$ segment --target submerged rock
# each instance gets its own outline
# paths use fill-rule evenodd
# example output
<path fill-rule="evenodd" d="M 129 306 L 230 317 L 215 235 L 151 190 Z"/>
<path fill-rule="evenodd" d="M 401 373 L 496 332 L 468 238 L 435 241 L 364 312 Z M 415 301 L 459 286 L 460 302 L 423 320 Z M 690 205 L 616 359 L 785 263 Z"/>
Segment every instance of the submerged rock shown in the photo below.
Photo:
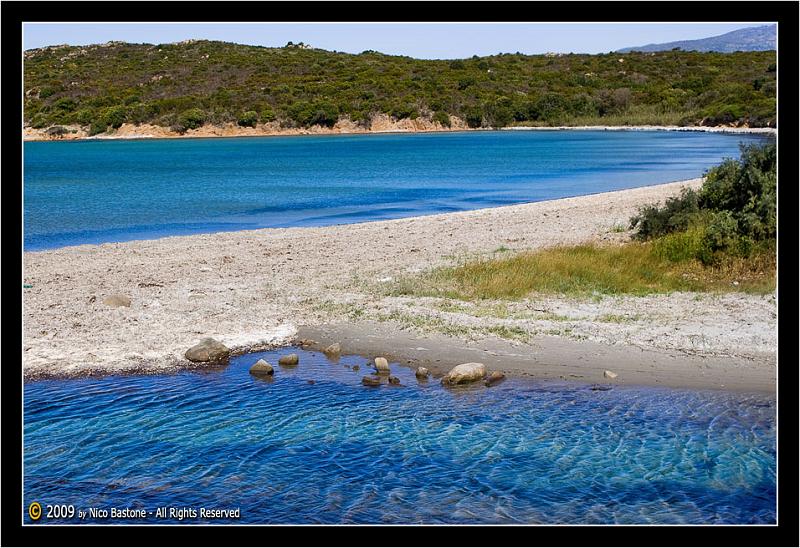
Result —
<path fill-rule="evenodd" d="M 335 343 L 330 345 L 323 350 L 323 354 L 324 353 L 329 356 L 337 356 L 341 354 L 341 347 L 339 343 Z"/>
<path fill-rule="evenodd" d="M 114 294 L 104 298 L 102 302 L 106 305 L 110 307 L 130 307 L 131 303 L 131 299 L 125 295 L 121 294 Z"/>
<path fill-rule="evenodd" d="M 352 368 L 353 371 L 358 371 L 360 370 L 360 366 L 357 364 L 355 365 L 353 365 Z"/>
<path fill-rule="evenodd" d="M 605 370 L 604 372 L 604 376 L 605 378 L 614 379 L 618 377 L 618 374 L 615 373 L 609 370 Z"/>
<path fill-rule="evenodd" d="M 400 384 L 400 380 L 398 377 L 391 375 L 388 378 L 388 382 L 391 384 L 395 385 L 399 385 Z"/>
<path fill-rule="evenodd" d="M 442 379 L 441 383 L 444 385 L 452 385 L 469 383 L 481 380 L 486 376 L 486 368 L 484 364 L 472 362 L 457 365 L 452 369 Z"/>
<path fill-rule="evenodd" d="M 187 350 L 185 354 L 186 359 L 193 362 L 199 362 L 222 363 L 227 362 L 230 356 L 230 349 L 220 342 L 212 338 L 204 338 L 201 342 Z"/>
<path fill-rule="evenodd" d="M 269 363 L 262 359 L 260 359 L 250 368 L 249 372 L 251 375 L 262 376 L 270 376 L 274 374 L 274 369 Z"/>
<path fill-rule="evenodd" d="M 416 377 L 419 379 L 427 379 L 430 374 L 428 369 L 424 367 L 418 367 L 415 373 Z"/>
<path fill-rule="evenodd" d="M 362 384 L 368 386 L 379 386 L 381 383 L 381 378 L 375 375 L 369 375 L 362 378 Z"/>
<path fill-rule="evenodd" d="M 504 380 L 506 376 L 501 372 L 497 371 L 493 371 L 485 380 L 485 386 L 489 387 L 494 385 Z"/>
<path fill-rule="evenodd" d="M 375 368 L 379 374 L 389 374 L 390 370 L 388 362 L 385 357 L 376 357 L 374 360 Z"/>
<path fill-rule="evenodd" d="M 297 365 L 299 362 L 299 358 L 297 354 L 292 353 L 292 354 L 281 356 L 277 362 L 281 365 Z"/>

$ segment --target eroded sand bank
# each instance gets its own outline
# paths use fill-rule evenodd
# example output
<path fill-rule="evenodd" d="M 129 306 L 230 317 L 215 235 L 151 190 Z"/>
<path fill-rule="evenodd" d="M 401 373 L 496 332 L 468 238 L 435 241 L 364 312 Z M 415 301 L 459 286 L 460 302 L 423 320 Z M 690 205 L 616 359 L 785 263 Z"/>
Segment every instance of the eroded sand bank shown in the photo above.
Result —
<path fill-rule="evenodd" d="M 182 353 L 201 338 L 211 336 L 239 351 L 289 343 L 299 328 L 378 320 L 394 333 L 403 328 L 414 336 L 451 333 L 451 344 L 472 348 L 511 345 L 519 356 L 507 368 L 510 373 L 555 377 L 583 373 L 593 383 L 605 367 L 595 358 L 604 347 L 608 356 L 646 355 L 653 358 L 640 373 L 620 377 L 620 382 L 762 389 L 775 387 L 776 309 L 774 297 L 739 294 L 709 295 L 681 294 L 635 297 L 608 297 L 591 301 L 537 296 L 512 305 L 528 319 L 494 318 L 464 310 L 445 313 L 437 299 L 393 297 L 387 289 L 397 278 L 504 248 L 513 251 L 589 241 L 610 242 L 626 240 L 628 234 L 618 231 L 641 206 L 676 194 L 682 186 L 699 187 L 701 179 L 545 202 L 395 220 L 315 228 L 268 229 L 76 247 L 24 253 L 24 323 L 24 378 L 131 372 L 149 373 L 171 371 L 187 365 Z M 498 326 L 512 326 L 530 335 L 530 342 L 500 341 L 491 329 Z M 118 292 L 132 299 L 129 307 L 108 307 L 102 299 Z M 382 353 L 400 358 L 414 354 L 388 347 Z M 559 354 L 569 370 L 556 368 Z M 610 317 L 630 319 L 625 321 L 606 321 Z"/>

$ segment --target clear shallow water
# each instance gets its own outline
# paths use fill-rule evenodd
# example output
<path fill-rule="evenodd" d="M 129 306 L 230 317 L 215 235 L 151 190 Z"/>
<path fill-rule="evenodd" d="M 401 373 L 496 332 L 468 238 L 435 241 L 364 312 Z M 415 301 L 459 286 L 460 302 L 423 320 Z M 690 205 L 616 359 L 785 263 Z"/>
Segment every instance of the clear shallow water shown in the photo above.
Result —
<path fill-rule="evenodd" d="M 25 385 L 24 503 L 73 504 L 77 509 L 185 507 L 240 508 L 242 523 L 775 523 L 775 398 L 759 394 L 619 387 L 599 392 L 586 385 L 510 379 L 492 388 L 443 389 L 436 381 L 418 383 L 411 369 L 391 364 L 402 386 L 364 387 L 359 379 L 370 371 L 363 357 L 347 356 L 334 364 L 320 354 L 298 350 L 300 365 L 292 369 L 276 366 L 281 350 L 238 357 L 224 371 L 32 382 Z M 247 368 L 262 356 L 277 368 L 274 381 L 251 378 Z M 165 523 L 150 516 L 139 523 Z"/>
<path fill-rule="evenodd" d="M 552 199 L 642 186 L 698 177 L 726 157 L 739 157 L 738 143 L 764 140 L 764 136 L 673 132 L 550 131 L 546 132 L 472 132 L 436 134 L 320 136 L 211 139 L 52 142 L 25 142 L 24 147 L 24 245 L 27 250 L 188 234 L 273 227 L 330 225 L 438 213 Z"/>

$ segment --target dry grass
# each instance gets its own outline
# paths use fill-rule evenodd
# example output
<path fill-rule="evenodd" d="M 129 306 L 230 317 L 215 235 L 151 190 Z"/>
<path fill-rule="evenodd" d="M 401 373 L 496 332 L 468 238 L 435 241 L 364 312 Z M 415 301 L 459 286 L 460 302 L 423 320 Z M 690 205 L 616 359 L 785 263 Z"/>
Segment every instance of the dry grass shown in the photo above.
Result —
<path fill-rule="evenodd" d="M 767 252 L 756 254 L 748 258 L 727 257 L 719 266 L 708 267 L 693 259 L 675 262 L 664 258 L 648 243 L 631 242 L 620 246 L 602 247 L 591 245 L 557 247 L 535 252 L 524 252 L 512 257 L 474 260 L 455 267 L 438 269 L 416 278 L 400 280 L 393 289 L 393 294 L 435 296 L 464 300 L 487 299 L 520 299 L 536 293 L 582 296 L 597 294 L 626 294 L 641 295 L 679 291 L 712 292 L 737 291 L 762 294 L 775 290 L 775 256 Z"/>

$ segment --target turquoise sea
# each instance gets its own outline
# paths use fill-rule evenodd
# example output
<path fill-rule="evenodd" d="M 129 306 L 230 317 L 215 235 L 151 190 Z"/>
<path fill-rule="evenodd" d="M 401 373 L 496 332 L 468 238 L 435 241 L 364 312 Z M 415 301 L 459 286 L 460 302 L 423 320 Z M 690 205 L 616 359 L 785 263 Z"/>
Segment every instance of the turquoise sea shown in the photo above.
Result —
<path fill-rule="evenodd" d="M 480 132 L 204 139 L 47 142 L 27 142 L 24 146 L 24 248 L 34 250 L 81 244 L 157 238 L 163 236 L 272 227 L 315 226 L 414 216 L 552 199 L 650 185 L 698 177 L 726 157 L 738 157 L 738 143 L 764 140 L 762 136 L 654 131 L 579 131 L 513 132 Z"/>
<path fill-rule="evenodd" d="M 707 390 L 682 390 L 509 379 L 495 387 L 442 388 L 436 381 L 418 382 L 410 368 L 392 364 L 401 386 L 364 387 L 359 380 L 370 371 L 365 357 L 343 356 L 338 362 L 297 348 L 301 365 L 292 369 L 276 366 L 286 349 L 235 357 L 226 368 L 178 374 L 32 381 L 24 385 L 24 520 L 30 501 L 73 508 L 73 518 L 45 518 L 39 523 L 123 523 L 584 524 L 768 524 L 776 522 L 776 432 L 774 395 Z M 38 250 L 70 245 L 266 227 L 326 225 L 430 214 L 579 195 L 694 178 L 758 137 L 699 133 L 559 131 L 551 132 L 476 132 L 439 134 L 25 143 L 24 153 L 24 249 Z M 164 520 L 155 513 L 161 508 L 239 510 L 238 517 L 211 521 L 188 511 Z M 248 367 L 261 357 L 276 365 L 275 379 L 265 381 L 249 376 Z M 147 517 L 131 520 L 89 515 L 90 509 L 144 510 Z"/>
<path fill-rule="evenodd" d="M 494 387 L 443 388 L 436 380 L 419 383 L 410 367 L 390 364 L 402 384 L 365 387 L 360 378 L 371 371 L 364 357 L 346 356 L 333 363 L 320 353 L 287 349 L 239 356 L 225 369 L 200 373 L 36 381 L 24 385 L 24 500 L 89 508 L 143 509 L 154 513 L 141 520 L 49 519 L 48 523 L 450 523 L 691 524 L 776 523 L 776 458 L 775 401 L 774 396 L 709 390 L 697 391 L 509 379 Z M 154 515 L 158 507 L 239 509 L 240 517 L 218 521 L 199 517 L 164 520 Z M 275 366 L 275 378 L 267 381 L 250 376 L 247 369 L 261 357 Z M 277 357 L 290 351 L 300 354 L 300 363 L 295 369 L 278 366 Z"/>

